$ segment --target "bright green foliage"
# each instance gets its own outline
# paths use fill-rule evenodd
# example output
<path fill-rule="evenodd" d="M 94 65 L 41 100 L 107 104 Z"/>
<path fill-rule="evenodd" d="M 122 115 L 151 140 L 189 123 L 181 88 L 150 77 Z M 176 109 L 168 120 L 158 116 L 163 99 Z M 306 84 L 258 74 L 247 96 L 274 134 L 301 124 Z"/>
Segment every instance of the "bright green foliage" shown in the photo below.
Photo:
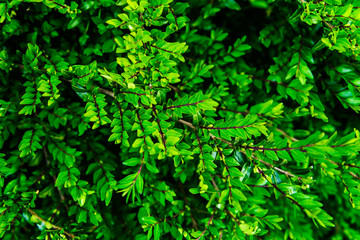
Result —
<path fill-rule="evenodd" d="M 360 111 L 360 79 L 359 50 L 360 0 L 338 0 L 251 0 L 247 1 L 217 0 L 118 0 L 74 1 L 68 0 L 2 0 L 0 6 L 0 238 L 5 239 L 134 239 L 138 240 L 159 239 L 360 239 L 360 137 L 358 115 Z"/>

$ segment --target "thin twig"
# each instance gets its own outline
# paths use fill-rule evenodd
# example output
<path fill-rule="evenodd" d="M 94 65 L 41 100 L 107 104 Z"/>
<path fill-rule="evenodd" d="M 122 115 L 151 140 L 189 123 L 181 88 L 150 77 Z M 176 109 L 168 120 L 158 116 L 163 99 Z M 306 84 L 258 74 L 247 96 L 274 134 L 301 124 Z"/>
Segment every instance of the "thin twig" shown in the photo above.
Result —
<path fill-rule="evenodd" d="M 236 218 L 227 208 L 225 211 L 225 213 L 231 217 L 237 224 L 239 227 L 241 224 L 242 223 L 238 220 Z M 262 240 L 260 237 L 255 235 L 255 237 L 259 239 L 260 240 Z M 246 235 L 248 235 L 247 233 Z"/>
<path fill-rule="evenodd" d="M 214 138 L 219 140 L 225 143 L 231 147 L 231 148 L 235 149 L 235 148 L 231 142 L 225 140 L 210 133 L 209 136 L 214 139 Z M 179 119 L 178 122 L 183 124 L 195 130 L 196 128 L 193 124 L 182 119 Z"/>
<path fill-rule="evenodd" d="M 194 230 L 198 230 L 198 224 L 194 217 L 192 213 L 192 210 L 190 206 L 189 205 L 188 199 L 187 199 L 183 184 L 182 184 L 180 180 L 179 183 L 180 189 L 184 196 L 184 200 L 186 205 L 188 206 L 190 210 L 190 214 L 193 225 L 193 227 L 196 229 Z"/>
<path fill-rule="evenodd" d="M 287 176 L 293 177 L 297 177 L 300 182 L 302 178 L 296 176 L 291 173 L 274 166 L 273 165 L 262 160 L 260 160 L 258 159 L 260 162 L 268 166 L 269 167 L 274 169 L 286 175 Z M 217 137 L 210 133 L 210 137 L 214 139 L 217 139 L 225 143 L 232 148 L 235 149 L 234 145 L 232 143 L 225 140 L 219 137 Z M 196 129 L 194 125 L 193 124 L 182 119 L 179 119 L 178 122 L 183 124 L 195 130 Z M 257 159 L 254 155 L 252 157 L 255 159 Z"/>
<path fill-rule="evenodd" d="M 296 177 L 296 176 L 289 172 L 283 170 L 279 168 L 274 166 L 271 164 L 260 159 L 258 159 L 260 162 L 268 166 L 269 167 L 274 169 L 286 175 L 286 176 L 295 177 Z M 252 157 L 256 159 L 253 155 Z M 300 179 L 302 178 L 300 177 L 299 177 Z"/>
<path fill-rule="evenodd" d="M 179 119 L 178 122 L 183 124 L 189 127 L 190 127 L 190 128 L 195 130 L 196 129 L 194 125 L 193 124 L 182 119 Z"/>
<path fill-rule="evenodd" d="M 220 191 L 212 175 L 209 176 L 211 176 L 211 180 L 212 184 L 220 197 L 220 194 L 221 196 Z"/>
<path fill-rule="evenodd" d="M 356 174 L 352 172 L 349 172 L 350 175 L 359 180 L 360 180 L 360 177 Z"/>
<path fill-rule="evenodd" d="M 299 202 L 294 199 L 291 197 L 290 197 L 275 184 L 269 180 L 266 174 L 258 167 L 257 166 L 258 173 L 263 176 L 263 178 L 267 180 L 269 183 L 270 184 L 279 192 L 286 198 L 290 200 L 290 201 L 296 205 L 303 211 L 305 210 L 305 208 L 299 204 Z M 254 165 L 256 166 L 255 163 Z"/>
<path fill-rule="evenodd" d="M 49 159 L 48 154 L 48 153 L 45 146 L 43 146 L 43 150 L 46 163 L 47 167 L 51 168 Z M 60 187 L 56 187 L 59 193 L 61 202 L 65 201 L 65 197 L 64 196 L 59 188 Z M 52 176 L 54 183 L 56 183 L 56 179 L 55 175 L 52 175 Z"/>
<path fill-rule="evenodd" d="M 76 238 L 74 237 L 76 236 L 71 233 L 66 232 L 62 227 L 57 226 L 46 220 L 41 217 L 31 209 L 29 208 L 26 210 L 33 216 L 45 224 L 46 223 L 50 223 L 52 228 L 55 229 L 60 230 L 60 231 L 64 230 L 64 234 L 71 238 L 72 239 Z"/>
<path fill-rule="evenodd" d="M 98 91 L 107 95 L 111 97 L 115 98 L 115 96 L 114 92 L 103 88 L 98 88 Z"/>
<path fill-rule="evenodd" d="M 168 88 L 169 87 L 176 92 L 180 92 L 181 90 L 178 88 L 170 84 L 168 84 Z"/>
<path fill-rule="evenodd" d="M 295 142 L 298 141 L 299 141 L 299 140 L 293 137 L 292 137 L 289 135 L 284 131 L 278 128 L 276 128 L 276 131 L 280 132 L 283 136 Z"/>

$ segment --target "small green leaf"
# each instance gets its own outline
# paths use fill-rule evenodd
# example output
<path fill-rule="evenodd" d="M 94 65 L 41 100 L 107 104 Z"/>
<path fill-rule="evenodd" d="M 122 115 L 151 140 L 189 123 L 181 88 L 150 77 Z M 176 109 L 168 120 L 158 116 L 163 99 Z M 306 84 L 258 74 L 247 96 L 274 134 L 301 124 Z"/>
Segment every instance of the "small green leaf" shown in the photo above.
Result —
<path fill-rule="evenodd" d="M 233 198 L 240 201 L 247 201 L 247 199 L 243 193 L 238 189 L 234 188 L 232 188 L 231 191 Z"/>
<path fill-rule="evenodd" d="M 135 166 L 139 164 L 140 162 L 140 158 L 130 158 L 132 159 L 125 160 L 123 163 L 124 165 L 129 166 Z"/>
<path fill-rule="evenodd" d="M 119 20 L 115 19 L 109 19 L 111 20 L 107 20 L 106 23 L 110 25 L 112 25 L 117 28 L 118 27 L 120 26 L 121 22 Z"/>
<path fill-rule="evenodd" d="M 79 17 L 77 17 L 71 20 L 70 21 L 67 26 L 67 29 L 72 29 L 76 27 L 80 24 L 81 20 L 81 18 Z"/>
<path fill-rule="evenodd" d="M 159 171 L 156 167 L 157 166 L 154 166 L 147 162 L 146 164 L 146 168 L 151 172 L 156 174 L 160 172 Z"/>

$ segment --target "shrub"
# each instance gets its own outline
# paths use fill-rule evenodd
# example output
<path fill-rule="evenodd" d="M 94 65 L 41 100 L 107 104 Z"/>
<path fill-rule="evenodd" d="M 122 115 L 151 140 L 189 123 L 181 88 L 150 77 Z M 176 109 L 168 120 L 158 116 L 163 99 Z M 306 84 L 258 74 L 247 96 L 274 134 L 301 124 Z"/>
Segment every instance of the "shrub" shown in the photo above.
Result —
<path fill-rule="evenodd" d="M 127 0 L 66 1 L 62 0 L 6 0 L 0 3 L 1 42 L 0 57 L 0 149 L 0 220 L 0 236 L 4 239 L 298 239 L 360 239 L 359 227 L 360 189 L 359 139 L 360 83 L 359 48 L 360 2 L 353 0 L 253 0 L 247 1 L 221 0 L 217 1 Z"/>

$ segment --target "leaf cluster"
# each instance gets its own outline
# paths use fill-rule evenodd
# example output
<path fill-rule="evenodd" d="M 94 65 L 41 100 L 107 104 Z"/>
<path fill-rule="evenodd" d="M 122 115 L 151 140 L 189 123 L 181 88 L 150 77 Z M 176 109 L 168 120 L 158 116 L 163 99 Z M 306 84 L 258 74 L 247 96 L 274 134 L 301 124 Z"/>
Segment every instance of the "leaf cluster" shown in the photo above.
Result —
<path fill-rule="evenodd" d="M 5 0 L 0 3 L 0 83 L 0 237 L 4 239 L 188 239 L 359 239 L 360 195 L 360 137 L 358 115 L 360 108 L 360 78 L 359 51 L 360 2 L 353 0 L 255 0 L 247 1 L 225 0 L 212 1 L 138 0 L 99 0 L 95 1 L 55 0 Z"/>

